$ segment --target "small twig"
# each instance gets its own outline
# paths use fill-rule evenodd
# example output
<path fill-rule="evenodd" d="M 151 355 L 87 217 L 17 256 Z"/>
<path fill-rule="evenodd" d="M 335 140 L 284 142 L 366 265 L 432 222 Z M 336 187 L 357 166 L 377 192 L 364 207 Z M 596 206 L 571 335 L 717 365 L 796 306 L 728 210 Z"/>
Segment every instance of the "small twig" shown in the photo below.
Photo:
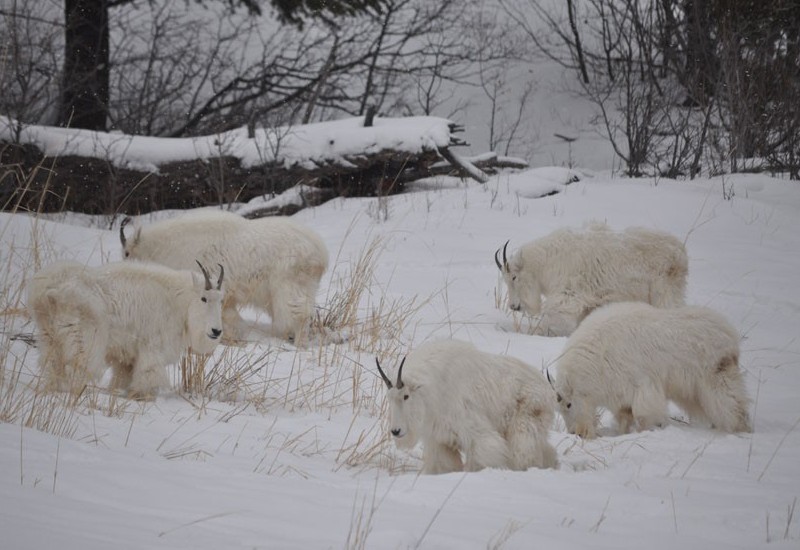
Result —
<path fill-rule="evenodd" d="M 767 510 L 766 513 L 766 519 L 765 523 L 766 533 L 766 542 L 768 543 L 772 542 L 770 540 L 769 519 L 769 510 Z"/>
<path fill-rule="evenodd" d="M 797 502 L 797 497 L 795 497 L 792 503 L 788 508 L 787 517 L 787 522 L 783 538 L 784 540 L 788 540 L 789 536 L 789 532 L 790 526 L 792 522 L 796 504 Z"/>
<path fill-rule="evenodd" d="M 695 230 L 709 222 L 715 217 L 713 216 L 706 220 L 701 223 L 699 221 L 704 211 L 712 190 L 710 188 L 709 191 L 706 195 L 695 219 L 693 222 L 691 227 L 685 236 L 683 244 L 686 245 L 689 238 Z"/>
<path fill-rule="evenodd" d="M 18 340 L 23 342 L 29 346 L 33 347 L 37 347 L 37 340 L 34 333 L 18 333 L 11 335 L 9 339 L 12 341 Z"/>
<path fill-rule="evenodd" d="M 126 438 L 124 446 L 127 447 L 132 430 L 134 421 L 136 416 L 137 415 L 133 414 L 131 416 L 131 422 L 128 430 L 126 436 Z"/>
<path fill-rule="evenodd" d="M 159 533 L 158 537 L 162 537 L 165 535 L 186 527 L 200 523 L 208 520 L 215 519 L 231 515 L 236 512 L 224 512 L 222 513 L 216 514 L 204 517 L 198 519 L 178 526 L 171 529 L 166 530 Z"/>
<path fill-rule="evenodd" d="M 597 522 L 590 530 L 592 532 L 597 533 L 601 524 L 603 523 L 606 518 L 605 514 L 609 505 L 611 496 L 609 496 L 601 513 L 601 515 Z"/>
<path fill-rule="evenodd" d="M 678 528 L 676 511 L 675 504 L 674 495 L 672 491 L 670 491 L 672 508 L 673 516 L 673 521 L 674 525 L 675 533 L 678 533 Z"/>
<path fill-rule="evenodd" d="M 57 441 L 57 450 L 55 460 L 55 466 L 53 478 L 53 484 L 52 491 L 54 495 L 56 491 L 56 483 L 57 479 L 58 465 L 60 450 L 60 442 L 61 438 L 59 437 Z"/>
<path fill-rule="evenodd" d="M 432 526 L 447 503 L 457 489 L 466 477 L 467 473 L 465 472 L 454 486 L 440 506 L 436 511 L 419 539 L 414 546 L 414 549 L 419 549 L 424 539 Z"/>
<path fill-rule="evenodd" d="M 788 437 L 797 427 L 800 422 L 800 416 L 798 418 L 788 431 L 784 435 L 776 447 L 767 463 L 764 468 L 764 469 L 757 479 L 760 482 L 770 465 L 785 441 Z"/>
<path fill-rule="evenodd" d="M 708 440 L 703 446 L 701 450 L 697 453 L 693 459 L 688 465 L 681 476 L 681 479 L 684 479 L 687 474 L 696 462 L 704 453 L 706 449 L 710 444 L 714 440 Z"/>
<path fill-rule="evenodd" d="M 753 445 L 754 436 L 755 432 L 755 426 L 760 390 L 762 381 L 761 376 L 761 371 L 759 371 L 758 380 L 757 390 L 755 399 L 754 403 L 753 414 L 752 426 L 751 427 L 753 431 L 751 434 L 750 439 L 747 464 L 746 471 L 749 472 L 750 468 Z"/>
<path fill-rule="evenodd" d="M 20 480 L 20 484 L 22 487 L 24 478 L 23 469 L 23 436 L 24 428 L 23 423 L 20 423 Z"/>

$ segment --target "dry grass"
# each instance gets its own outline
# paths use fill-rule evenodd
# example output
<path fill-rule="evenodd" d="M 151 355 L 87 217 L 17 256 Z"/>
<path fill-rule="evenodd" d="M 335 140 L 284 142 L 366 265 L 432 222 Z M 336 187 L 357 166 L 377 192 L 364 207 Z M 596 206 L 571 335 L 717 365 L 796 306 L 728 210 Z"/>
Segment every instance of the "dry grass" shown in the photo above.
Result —
<path fill-rule="evenodd" d="M 315 328 L 320 335 L 335 333 L 346 336 L 344 343 L 329 343 L 299 349 L 274 340 L 238 347 L 221 347 L 212 355 L 187 354 L 173 370 L 173 388 L 200 416 L 219 413 L 220 406 L 208 407 L 213 402 L 233 403 L 234 407 L 224 407 L 217 421 L 224 422 L 248 409 L 263 415 L 276 408 L 289 412 L 309 411 L 332 418 L 335 414 L 350 413 L 353 423 L 337 448 L 327 449 L 335 458 L 335 468 L 383 469 L 395 474 L 412 469 L 416 459 L 396 452 L 385 427 L 385 388 L 373 365 L 376 356 L 389 365 L 396 364 L 408 350 L 407 340 L 418 312 L 433 298 L 391 296 L 374 274 L 387 244 L 382 237 L 370 238 L 353 258 L 345 258 L 340 248 Z M 40 268 L 69 252 L 56 248 L 56 241 L 47 233 L 41 216 L 32 215 L 28 234 L 20 234 L 20 218 L 9 218 L 0 229 L 0 330 L 0 420 L 78 440 L 87 434 L 77 434 L 80 416 L 97 413 L 121 418 L 131 411 L 129 435 L 136 418 L 148 410 L 158 410 L 158 405 L 142 404 L 88 385 L 78 395 L 41 391 L 35 349 L 23 341 L 33 342 L 34 328 L 24 308 L 24 282 Z M 287 470 L 277 457 L 285 453 L 307 453 L 322 446 L 315 431 L 275 442 L 277 453 L 265 459 L 259 470 L 272 475 L 304 474 Z M 206 451 L 186 444 L 162 451 L 167 459 L 186 458 L 203 459 Z"/>
<path fill-rule="evenodd" d="M 25 306 L 25 287 L 30 277 L 43 266 L 60 258 L 62 251 L 57 250 L 50 235 L 46 232 L 40 216 L 34 213 L 28 217 L 29 229 L 25 235 L 18 231 L 21 218 L 8 216 L 0 226 L 0 326 L 0 422 L 17 424 L 62 437 L 74 437 L 78 418 L 82 413 L 98 411 L 109 416 L 120 416 L 126 413 L 127 400 L 105 392 L 96 386 L 87 386 L 78 394 L 44 393 L 36 364 L 36 354 L 31 352 L 35 343 L 34 327 Z M 0 166 L 0 177 L 5 182 L 14 181 L 18 182 L 17 204 L 5 205 L 5 210 L 13 214 L 20 214 L 19 199 L 30 190 L 31 183 L 38 172 L 45 171 L 51 176 L 52 172 L 40 164 L 26 175 L 18 166 Z"/>
<path fill-rule="evenodd" d="M 333 451 L 336 468 L 378 468 L 394 473 L 408 471 L 414 459 L 403 458 L 395 452 L 382 420 L 386 416 L 383 383 L 372 365 L 376 356 L 389 364 L 396 363 L 408 349 L 402 338 L 412 325 L 416 312 L 432 299 L 389 297 L 376 282 L 375 269 L 386 244 L 381 238 L 369 240 L 353 260 L 341 261 L 339 252 L 325 301 L 315 327 L 317 332 L 334 331 L 349 336 L 345 342 L 297 349 L 275 340 L 238 347 L 223 347 L 210 356 L 186 355 L 179 364 L 174 385 L 185 399 L 195 407 L 199 415 L 206 413 L 208 404 L 213 400 L 239 403 L 243 405 L 227 413 L 227 419 L 252 405 L 262 414 L 276 407 L 289 412 L 306 411 L 332 416 L 343 411 L 351 414 L 352 422 L 338 449 Z M 265 457 L 258 471 L 272 475 L 283 472 L 277 455 L 295 452 L 284 441 L 275 456 Z M 198 450 L 188 447 L 172 450 L 170 457 L 195 456 Z M 317 437 L 311 433 L 305 437 Z"/>
<path fill-rule="evenodd" d="M 430 300 L 419 302 L 417 298 L 392 298 L 381 289 L 375 278 L 375 270 L 386 245 L 382 238 L 376 237 L 367 242 L 357 257 L 347 265 L 340 261 L 341 249 L 338 254 L 325 302 L 316 322 L 317 330 L 331 330 L 347 336 L 350 348 L 359 351 L 367 351 L 382 355 L 390 355 L 398 350 L 396 344 L 403 334 L 416 312 Z"/>
<path fill-rule="evenodd" d="M 530 521 L 526 522 L 510 519 L 500 531 L 490 539 L 487 545 L 487 550 L 500 550 L 515 533 L 527 526 Z"/>
<path fill-rule="evenodd" d="M 407 455 L 398 453 L 388 435 L 388 430 L 381 419 L 386 417 L 380 417 L 368 427 L 359 429 L 354 426 L 358 418 L 354 415 L 346 435 L 335 458 L 337 472 L 344 467 L 355 468 L 360 470 L 376 468 L 387 471 L 393 475 L 419 470 L 419 463 Z"/>
<path fill-rule="evenodd" d="M 372 530 L 374 520 L 377 512 L 393 485 L 393 482 L 389 484 L 388 488 L 379 501 L 377 498 L 377 493 L 379 477 L 376 476 L 371 495 L 369 505 L 367 505 L 367 496 L 362 496 L 359 500 L 359 492 L 355 494 L 351 516 L 350 526 L 344 548 L 349 549 L 361 549 L 368 548 L 367 544 L 367 540 Z"/>
<path fill-rule="evenodd" d="M 270 374 L 274 369 L 277 358 L 277 349 L 257 350 L 236 347 L 220 347 L 221 352 L 210 355 L 187 353 L 179 362 L 177 372 L 178 379 L 173 385 L 195 404 L 205 402 L 211 399 L 226 402 L 246 402 L 261 407 L 268 402 L 267 390 L 270 384 Z"/>
<path fill-rule="evenodd" d="M 30 218 L 30 234 L 23 237 L 16 235 L 11 227 L 12 218 L 10 216 L 0 227 L 0 288 L 0 384 L 0 422 L 12 423 L 60 436 L 71 437 L 76 430 L 75 401 L 83 396 L 71 397 L 65 395 L 45 394 L 38 390 L 38 378 L 28 365 L 34 362 L 27 343 L 32 342 L 32 333 L 21 332 L 30 329 L 30 323 L 24 303 L 25 283 L 30 276 L 55 254 L 36 217 Z M 0 175 L 3 181 L 13 180 L 21 183 L 24 192 L 29 186 L 33 175 L 26 177 L 17 166 L 4 166 Z M 19 209 L 17 204 L 9 208 L 13 213 Z"/>

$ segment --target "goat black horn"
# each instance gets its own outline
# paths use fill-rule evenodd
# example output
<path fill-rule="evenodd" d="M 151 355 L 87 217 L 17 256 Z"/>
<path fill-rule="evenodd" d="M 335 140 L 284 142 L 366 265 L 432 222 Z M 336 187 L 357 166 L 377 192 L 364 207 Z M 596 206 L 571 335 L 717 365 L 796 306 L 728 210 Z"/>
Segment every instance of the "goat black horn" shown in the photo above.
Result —
<path fill-rule="evenodd" d="M 200 268 L 205 280 L 205 290 L 210 290 L 212 289 L 212 285 L 209 274 L 205 267 L 198 261 L 200 260 L 196 260 L 196 262 Z"/>
<path fill-rule="evenodd" d="M 218 277 L 217 286 L 217 290 L 220 290 L 223 281 L 224 275 L 224 268 L 222 264 L 218 264 L 218 265 L 220 269 L 220 273 Z"/>
<path fill-rule="evenodd" d="M 378 370 L 382 378 L 386 384 L 390 390 L 393 386 L 390 380 L 385 373 L 381 367 L 378 358 L 376 357 L 375 359 Z"/>
<path fill-rule="evenodd" d="M 121 221 L 120 226 L 120 240 L 123 247 L 123 249 L 126 245 L 127 240 L 124 231 L 124 229 L 128 223 L 130 223 L 131 219 L 130 217 L 126 217 Z"/>
<path fill-rule="evenodd" d="M 402 372 L 406 357 L 404 357 L 401 362 L 400 366 L 398 370 L 397 383 L 396 385 L 397 389 L 401 389 L 405 386 L 402 380 Z"/>

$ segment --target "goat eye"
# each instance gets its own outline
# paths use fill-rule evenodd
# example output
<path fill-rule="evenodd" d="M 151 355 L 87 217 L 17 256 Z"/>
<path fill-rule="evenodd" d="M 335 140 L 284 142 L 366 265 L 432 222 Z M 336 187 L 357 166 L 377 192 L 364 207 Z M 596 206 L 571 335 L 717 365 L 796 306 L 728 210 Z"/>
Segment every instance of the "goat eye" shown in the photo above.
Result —
<path fill-rule="evenodd" d="M 570 402 L 571 403 L 567 403 L 566 407 L 567 409 L 571 408 L 572 403 Z"/>
<path fill-rule="evenodd" d="M 409 395 L 404 395 L 404 400 L 408 400 L 409 399 Z"/>
<path fill-rule="evenodd" d="M 515 274 L 513 277 L 512 275 L 512 281 L 516 281 L 517 277 Z"/>
<path fill-rule="evenodd" d="M 124 254 L 126 258 L 130 256 L 130 253 L 129 252 L 125 252 L 125 254 Z"/>
<path fill-rule="evenodd" d="M 207 298 L 205 297 L 201 297 L 201 301 L 205 303 L 207 302 Z"/>

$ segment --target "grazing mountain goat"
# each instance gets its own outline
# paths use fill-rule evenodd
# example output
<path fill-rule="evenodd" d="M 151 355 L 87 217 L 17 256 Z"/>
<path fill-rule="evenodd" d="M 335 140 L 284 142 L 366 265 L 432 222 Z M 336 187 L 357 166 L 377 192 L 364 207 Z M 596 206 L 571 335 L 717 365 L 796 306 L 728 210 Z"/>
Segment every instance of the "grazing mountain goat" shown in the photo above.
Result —
<path fill-rule="evenodd" d="M 124 230 L 127 219 L 120 226 L 120 238 L 125 258 L 153 261 L 175 269 L 190 269 L 196 261 L 224 264 L 228 273 L 225 301 L 223 305 L 223 324 L 227 340 L 244 340 L 247 333 L 247 327 L 237 310 L 241 306 L 255 306 L 268 312 L 272 320 L 272 335 L 300 343 L 307 333 L 314 313 L 315 300 L 321 278 L 328 266 L 328 251 L 319 236 L 310 229 L 284 218 L 268 218 L 248 220 L 236 214 L 217 210 L 204 210 L 136 229 L 131 238 L 126 238 Z"/>
<path fill-rule="evenodd" d="M 590 314 L 570 337 L 558 363 L 558 374 L 554 386 L 568 432 L 587 438 L 596 437 L 596 408 L 605 407 L 615 416 L 620 432 L 627 433 L 633 427 L 643 430 L 664 425 L 668 419 L 668 400 L 672 400 L 686 411 L 693 420 L 708 420 L 714 427 L 727 432 L 750 431 L 748 400 L 739 364 L 739 334 L 723 317 L 708 308 L 689 306 L 672 309 L 658 309 L 647 304 L 630 302 L 606 305 Z"/>
<path fill-rule="evenodd" d="M 436 474 L 463 470 L 474 471 L 489 467 L 524 470 L 532 466 L 543 468 L 557 466 L 556 452 L 546 438 L 554 417 L 555 395 L 542 375 L 518 359 L 481 352 L 469 343 L 454 340 L 428 343 L 415 350 L 403 359 L 398 370 L 396 383 L 392 384 L 376 359 L 379 371 L 387 386 L 391 418 L 391 432 L 398 448 L 412 449 L 419 439 L 423 445 L 423 473 Z M 466 466 L 462 461 L 461 452 L 466 456 Z"/>
<path fill-rule="evenodd" d="M 629 228 L 621 232 L 614 232 L 605 224 L 595 223 L 583 231 L 562 229 L 524 245 L 509 259 L 506 252 L 508 241 L 503 248 L 501 264 L 498 250 L 495 254 L 495 262 L 502 273 L 507 286 L 509 307 L 515 311 L 521 310 L 532 316 L 540 315 L 534 333 L 555 336 L 568 336 L 589 312 L 606 303 L 622 301 L 643 301 L 658 307 L 675 307 L 683 304 L 688 270 L 688 260 L 684 245 L 671 235 L 642 228 Z M 547 298 L 542 308 L 543 294 Z"/>
<path fill-rule="evenodd" d="M 34 275 L 28 286 L 28 306 L 39 331 L 40 347 L 39 366 L 49 389 L 80 392 L 85 384 L 98 381 L 109 364 L 113 368 L 112 389 L 128 390 L 129 398 L 152 398 L 168 381 L 165 366 L 178 361 L 187 348 L 198 353 L 210 353 L 217 344 L 222 333 L 221 311 L 223 295 L 221 288 L 224 274 L 221 266 L 216 286 L 212 285 L 208 272 L 201 264 L 202 276 L 195 272 L 173 270 L 159 265 L 136 262 L 113 263 L 97 267 L 87 267 L 74 262 L 59 262 L 46 267 Z"/>

